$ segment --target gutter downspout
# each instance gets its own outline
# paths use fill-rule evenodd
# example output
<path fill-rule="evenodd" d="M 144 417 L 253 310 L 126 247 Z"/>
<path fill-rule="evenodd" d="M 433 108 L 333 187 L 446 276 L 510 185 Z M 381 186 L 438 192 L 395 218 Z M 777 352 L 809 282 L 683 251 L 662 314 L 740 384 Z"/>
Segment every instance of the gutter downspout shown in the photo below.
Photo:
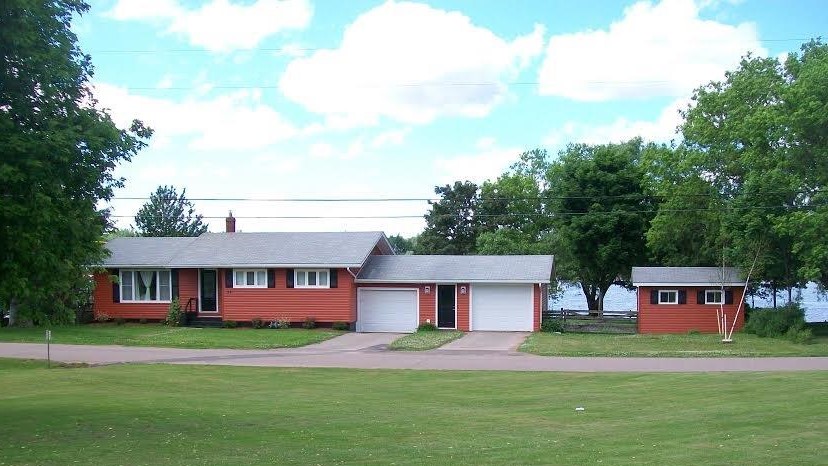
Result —
<path fill-rule="evenodd" d="M 352 272 L 350 267 L 346 267 L 346 271 L 356 280 L 357 276 L 356 274 Z"/>

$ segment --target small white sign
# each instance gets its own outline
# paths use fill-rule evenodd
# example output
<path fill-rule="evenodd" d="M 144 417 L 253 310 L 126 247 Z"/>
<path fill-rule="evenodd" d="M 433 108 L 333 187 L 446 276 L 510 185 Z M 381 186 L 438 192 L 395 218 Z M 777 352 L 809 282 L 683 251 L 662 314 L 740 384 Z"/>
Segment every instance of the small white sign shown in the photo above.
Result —
<path fill-rule="evenodd" d="M 52 337 L 51 330 L 46 330 L 46 340 L 49 341 L 53 338 Z"/>

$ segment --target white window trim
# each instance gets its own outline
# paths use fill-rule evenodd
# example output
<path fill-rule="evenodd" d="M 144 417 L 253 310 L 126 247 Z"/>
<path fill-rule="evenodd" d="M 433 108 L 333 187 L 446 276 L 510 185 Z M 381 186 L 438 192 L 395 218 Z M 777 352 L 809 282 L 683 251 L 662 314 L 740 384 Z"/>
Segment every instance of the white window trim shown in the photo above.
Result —
<path fill-rule="evenodd" d="M 267 269 L 255 268 L 250 269 L 233 269 L 233 282 L 234 288 L 267 288 Z M 252 272 L 254 273 L 254 282 L 256 281 L 258 276 L 259 276 L 259 272 L 263 272 L 265 277 L 263 283 L 256 283 L 253 285 L 246 285 L 246 279 L 244 284 L 240 284 L 236 282 L 237 272 L 243 272 L 246 278 L 247 273 Z"/>
<path fill-rule="evenodd" d="M 725 291 L 719 290 L 708 289 L 704 291 L 705 300 L 705 304 L 714 305 L 719 305 L 724 304 L 725 300 L 724 292 Z M 709 301 L 708 298 L 708 293 L 710 292 L 719 293 L 719 301 Z"/>
<path fill-rule="evenodd" d="M 322 289 L 326 289 L 330 288 L 330 269 L 294 269 L 294 288 Z M 307 285 L 307 272 L 317 272 L 317 285 Z M 325 272 L 328 276 L 326 285 L 318 285 L 319 280 L 318 278 L 320 272 Z M 305 274 L 305 285 L 299 285 L 298 275 L 301 273 Z"/>
<path fill-rule="evenodd" d="M 118 274 L 119 282 L 119 302 L 124 303 L 164 303 L 169 304 L 172 300 L 172 276 L 171 269 L 120 269 Z M 160 272 L 169 272 L 169 293 L 170 299 L 166 300 L 162 300 L 158 299 L 154 300 L 138 300 L 134 299 L 137 288 L 136 278 L 136 274 L 142 272 L 156 272 L 156 296 L 159 297 L 161 296 Z M 132 282 L 131 286 L 133 299 L 124 299 L 123 286 L 123 272 L 132 272 Z"/>
<path fill-rule="evenodd" d="M 661 290 L 661 288 L 658 292 L 658 304 L 669 305 L 677 305 L 679 300 L 678 293 L 678 289 L 672 290 L 674 289 L 667 289 Z M 675 301 L 662 301 L 662 293 L 675 293 Z"/>

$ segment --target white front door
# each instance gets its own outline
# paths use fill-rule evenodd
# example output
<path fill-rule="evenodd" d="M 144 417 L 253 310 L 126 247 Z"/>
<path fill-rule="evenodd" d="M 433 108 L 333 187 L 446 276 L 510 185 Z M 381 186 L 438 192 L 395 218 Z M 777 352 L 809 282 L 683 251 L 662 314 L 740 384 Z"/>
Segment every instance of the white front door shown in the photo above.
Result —
<path fill-rule="evenodd" d="M 485 285 L 472 285 L 471 314 L 471 329 L 478 331 L 533 331 L 533 284 L 521 284 L 517 285 L 509 284 L 487 284 Z"/>
<path fill-rule="evenodd" d="M 414 289 L 374 289 L 358 288 L 358 310 L 357 331 L 364 332 L 412 332 L 416 330 L 418 323 L 418 291 Z"/>

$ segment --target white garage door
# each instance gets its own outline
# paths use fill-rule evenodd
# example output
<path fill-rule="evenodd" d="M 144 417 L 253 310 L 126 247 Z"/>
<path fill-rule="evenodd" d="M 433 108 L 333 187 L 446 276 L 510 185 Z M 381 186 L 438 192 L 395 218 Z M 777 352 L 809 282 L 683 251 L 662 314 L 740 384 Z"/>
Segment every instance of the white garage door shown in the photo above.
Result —
<path fill-rule="evenodd" d="M 357 331 L 364 332 L 413 332 L 417 326 L 417 290 L 392 290 L 358 289 L 358 314 Z"/>
<path fill-rule="evenodd" d="M 472 292 L 471 321 L 472 330 L 483 331 L 533 331 L 533 290 L 532 285 L 472 285 Z"/>

